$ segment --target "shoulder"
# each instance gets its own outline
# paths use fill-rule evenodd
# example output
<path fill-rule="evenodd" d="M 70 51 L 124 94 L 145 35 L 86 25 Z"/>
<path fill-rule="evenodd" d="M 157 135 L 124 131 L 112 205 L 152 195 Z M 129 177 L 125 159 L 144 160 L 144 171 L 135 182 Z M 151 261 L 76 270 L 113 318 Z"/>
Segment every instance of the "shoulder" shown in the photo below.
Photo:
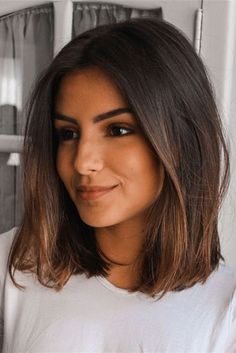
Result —
<path fill-rule="evenodd" d="M 3 298 L 3 294 L 7 273 L 7 271 L 8 259 L 11 247 L 12 244 L 17 232 L 18 227 L 14 227 L 16 228 L 13 228 L 7 232 L 0 234 L 0 319 L 1 321 L 2 311 L 2 307 L 3 303 L 2 302 Z M 1 335 L 1 331 L 0 329 L 0 333 Z"/>
<path fill-rule="evenodd" d="M 10 230 L 4 233 L 0 234 L 0 264 L 1 278 L 3 274 L 2 271 L 6 272 L 6 269 L 8 258 L 12 244 L 16 235 L 18 229 L 19 228 L 15 227 Z"/>
<path fill-rule="evenodd" d="M 17 232 L 18 228 L 19 227 L 15 227 L 4 233 L 0 234 L 0 247 L 1 255 L 4 255 L 1 253 L 7 251 L 5 250 L 10 250 L 12 244 Z"/>
<path fill-rule="evenodd" d="M 7 246 L 7 244 L 8 244 L 12 245 L 11 244 L 15 236 L 18 229 L 18 227 L 13 227 L 13 228 L 5 232 L 0 234 L 0 241 L 1 249 L 3 245 Z"/>
<path fill-rule="evenodd" d="M 206 283 L 211 287 L 220 287 L 224 286 L 229 287 L 232 289 L 236 287 L 236 270 L 231 267 L 227 265 L 222 261 L 223 262 L 220 262 L 218 267 L 214 270 L 208 278 Z"/>
<path fill-rule="evenodd" d="M 212 273 L 209 277 L 206 284 L 209 290 L 212 294 L 215 293 L 214 296 L 218 296 L 229 303 L 232 302 L 233 298 L 236 288 L 236 270 L 228 266 L 223 262 L 220 262 L 218 268 L 214 271 Z"/>
<path fill-rule="evenodd" d="M 221 266 L 218 273 L 219 281 L 223 286 L 227 286 L 224 289 L 224 287 L 221 289 L 226 291 L 229 287 L 230 288 L 229 297 L 229 311 L 228 309 L 229 317 L 229 331 L 227 343 L 225 352 L 230 353 L 236 352 L 236 270 L 233 269 L 227 266 Z"/>
<path fill-rule="evenodd" d="M 232 305 L 234 295 L 236 287 L 236 271 L 230 267 L 226 265 L 223 261 L 218 266 L 210 275 L 204 283 L 199 282 L 195 285 L 189 289 L 185 290 L 181 298 L 184 302 L 186 307 L 188 302 L 189 307 L 194 306 L 196 310 L 202 311 L 206 312 L 216 318 L 224 312 L 229 312 Z"/>
<path fill-rule="evenodd" d="M 222 305 L 220 306 L 226 309 L 223 312 L 227 313 L 229 320 L 229 330 L 233 335 L 235 342 L 235 349 L 236 347 L 236 270 L 228 266 L 221 262 L 217 270 L 213 272 L 209 279 L 210 293 L 212 296 L 212 298 L 217 298 L 215 302 Z"/>

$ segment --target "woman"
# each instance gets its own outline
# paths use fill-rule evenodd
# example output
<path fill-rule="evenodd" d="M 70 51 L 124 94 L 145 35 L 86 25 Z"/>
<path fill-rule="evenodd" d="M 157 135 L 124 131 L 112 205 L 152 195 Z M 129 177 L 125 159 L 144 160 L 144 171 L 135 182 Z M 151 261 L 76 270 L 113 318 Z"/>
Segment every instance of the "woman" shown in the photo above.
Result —
<path fill-rule="evenodd" d="M 186 38 L 173 26 L 165 22 L 146 18 L 97 27 L 78 36 L 63 48 L 40 79 L 34 91 L 29 108 L 24 149 L 24 180 L 25 212 L 21 226 L 1 236 L 1 296 L 4 353 L 81 352 L 189 352 L 235 352 L 236 282 L 235 272 L 224 264 L 221 253 L 217 226 L 219 207 L 228 184 L 229 159 L 222 127 L 204 65 Z"/>

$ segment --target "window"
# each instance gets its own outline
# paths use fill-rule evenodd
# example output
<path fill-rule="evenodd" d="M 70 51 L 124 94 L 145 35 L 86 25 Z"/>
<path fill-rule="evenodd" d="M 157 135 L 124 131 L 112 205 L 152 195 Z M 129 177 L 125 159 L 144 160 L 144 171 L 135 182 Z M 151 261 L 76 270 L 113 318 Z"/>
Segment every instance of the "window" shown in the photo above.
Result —
<path fill-rule="evenodd" d="M 23 210 L 22 193 L 22 187 L 20 161 L 20 154 L 25 123 L 25 115 L 24 110 L 30 90 L 35 79 L 42 69 L 48 65 L 53 57 L 54 24 L 53 19 L 53 4 L 44 5 L 28 8 L 0 17 L 0 128 L 0 229 L 0 233 L 9 229 L 20 222 Z"/>

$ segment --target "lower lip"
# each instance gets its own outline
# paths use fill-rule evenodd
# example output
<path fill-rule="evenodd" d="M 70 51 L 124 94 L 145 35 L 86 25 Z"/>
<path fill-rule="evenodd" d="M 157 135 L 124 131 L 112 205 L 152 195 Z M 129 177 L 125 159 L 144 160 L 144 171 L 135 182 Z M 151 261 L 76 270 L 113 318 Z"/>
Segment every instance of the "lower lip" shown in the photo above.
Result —
<path fill-rule="evenodd" d="M 88 192 L 88 191 L 81 192 L 80 190 L 79 194 L 80 198 L 83 200 L 93 200 L 97 199 L 106 194 L 112 191 L 116 186 L 115 187 L 101 191 Z"/>

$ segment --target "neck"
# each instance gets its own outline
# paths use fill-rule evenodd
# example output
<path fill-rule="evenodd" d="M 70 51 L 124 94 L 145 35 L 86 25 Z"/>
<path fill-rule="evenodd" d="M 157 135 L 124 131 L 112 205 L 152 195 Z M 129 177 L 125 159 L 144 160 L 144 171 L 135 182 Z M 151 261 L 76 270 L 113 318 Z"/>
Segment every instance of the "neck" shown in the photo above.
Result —
<path fill-rule="evenodd" d="M 144 232 L 140 224 L 136 224 L 129 222 L 129 224 L 127 223 L 104 228 L 98 228 L 95 230 L 95 234 L 99 247 L 108 259 L 119 264 L 116 265 L 112 265 L 111 269 L 107 278 L 111 283 L 121 288 L 132 288 L 137 284 L 138 278 L 138 257 L 142 247 L 144 236 Z"/>

